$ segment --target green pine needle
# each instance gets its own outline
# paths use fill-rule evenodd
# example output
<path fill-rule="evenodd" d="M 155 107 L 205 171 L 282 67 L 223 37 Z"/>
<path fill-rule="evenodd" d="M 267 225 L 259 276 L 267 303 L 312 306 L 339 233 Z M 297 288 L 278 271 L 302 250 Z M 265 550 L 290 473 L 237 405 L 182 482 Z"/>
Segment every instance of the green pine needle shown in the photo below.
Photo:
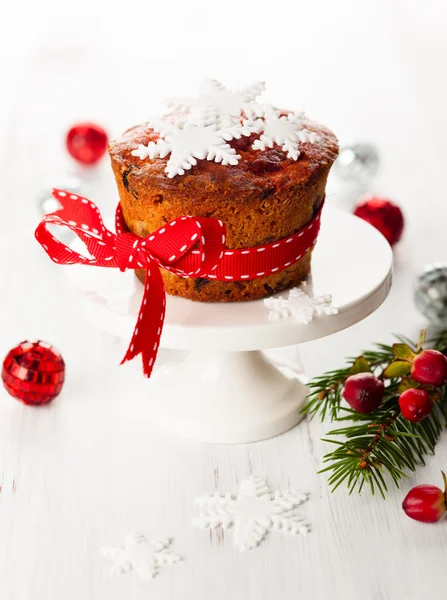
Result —
<path fill-rule="evenodd" d="M 377 492 L 384 498 L 388 489 L 387 482 L 391 480 L 398 487 L 401 480 L 420 465 L 424 465 L 426 456 L 434 453 L 436 445 L 443 430 L 447 425 L 447 385 L 441 391 L 441 397 L 434 405 L 433 411 L 420 423 L 412 423 L 401 416 L 398 403 L 399 393 L 398 389 L 399 379 L 387 380 L 384 398 L 379 408 L 372 413 L 362 414 L 342 405 L 342 393 L 345 381 L 353 373 L 355 358 L 349 358 L 345 368 L 330 371 L 313 379 L 309 384 L 308 402 L 302 411 L 312 418 L 319 416 L 322 421 L 327 417 L 340 425 L 327 433 L 329 437 L 322 440 L 335 447 L 323 457 L 324 467 L 318 472 L 328 473 L 331 492 L 344 483 L 350 495 L 356 490 L 360 493 L 366 485 L 374 496 Z M 362 357 L 367 361 L 372 372 L 379 377 L 394 358 L 392 346 L 377 344 L 373 350 L 363 352 Z M 426 344 L 447 355 L 447 330 L 437 332 Z M 412 350 L 416 350 L 416 344 L 402 336 L 396 336 L 399 342 L 407 344 Z"/>

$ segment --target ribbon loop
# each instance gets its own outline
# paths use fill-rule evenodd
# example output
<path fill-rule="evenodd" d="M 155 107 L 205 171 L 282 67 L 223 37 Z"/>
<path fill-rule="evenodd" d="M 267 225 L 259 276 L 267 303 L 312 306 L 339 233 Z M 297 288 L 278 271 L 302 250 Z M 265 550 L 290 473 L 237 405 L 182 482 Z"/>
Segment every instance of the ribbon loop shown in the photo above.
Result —
<path fill-rule="evenodd" d="M 226 226 L 219 219 L 187 216 L 181 216 L 162 227 L 144 239 L 127 231 L 120 204 L 116 213 L 116 233 L 109 231 L 104 225 L 98 209 L 90 200 L 63 190 L 54 189 L 53 195 L 62 207 L 51 214 L 45 216 L 36 229 L 35 237 L 53 261 L 59 264 L 82 264 L 103 267 L 118 268 L 122 271 L 129 269 L 147 269 L 142 302 L 134 332 L 123 362 L 142 354 L 144 374 L 149 377 L 155 363 L 165 316 L 166 298 L 160 268 L 184 278 L 199 277 L 224 281 L 244 281 L 266 276 L 285 269 L 299 260 L 314 246 L 320 225 L 320 212 L 301 230 L 282 240 L 256 248 L 234 250 L 226 249 Z M 84 256 L 73 250 L 53 236 L 47 225 L 56 225 L 68 227 L 83 241 L 90 256 Z"/>
<path fill-rule="evenodd" d="M 146 240 L 151 253 L 161 267 L 176 275 L 184 277 L 199 277 L 216 268 L 219 261 L 223 256 L 226 238 L 226 229 L 224 224 L 216 219 L 188 217 L 182 217 L 172 221 L 149 236 Z M 183 260 L 186 256 L 189 260 Z"/>

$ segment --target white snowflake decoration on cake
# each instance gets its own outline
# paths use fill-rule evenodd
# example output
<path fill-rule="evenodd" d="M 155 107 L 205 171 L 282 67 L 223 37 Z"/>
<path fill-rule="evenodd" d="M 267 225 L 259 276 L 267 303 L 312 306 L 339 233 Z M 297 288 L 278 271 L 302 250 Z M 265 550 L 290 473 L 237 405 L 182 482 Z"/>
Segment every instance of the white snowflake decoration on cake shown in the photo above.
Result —
<path fill-rule="evenodd" d="M 287 157 L 297 161 L 300 154 L 299 145 L 300 142 L 307 142 L 314 143 L 318 141 L 319 137 L 316 133 L 304 128 L 303 121 L 305 116 L 303 112 L 297 113 L 292 112 L 282 116 L 277 110 L 272 110 L 265 115 L 263 126 L 263 132 L 259 139 L 255 140 L 252 146 L 254 149 L 265 150 L 267 147 L 272 148 L 275 144 L 281 147 L 282 151 L 287 152 Z"/>
<path fill-rule="evenodd" d="M 317 133 L 306 128 L 304 113 L 290 112 L 286 114 L 271 105 L 258 103 L 256 99 L 265 89 L 264 82 L 258 82 L 235 91 L 229 90 L 215 80 L 207 79 L 200 85 L 198 97 L 171 99 L 168 103 L 170 112 L 148 122 L 148 127 L 160 135 L 156 142 L 149 142 L 147 146 L 141 144 L 132 151 L 132 155 L 144 159 L 164 158 L 170 155 L 165 171 L 170 179 L 183 174 L 197 164 L 197 160 L 215 161 L 224 165 L 236 165 L 241 158 L 228 142 L 255 134 L 261 134 L 252 144 L 253 149 L 262 150 L 278 145 L 292 160 L 297 160 L 300 155 L 299 143 L 315 143 L 320 139 Z"/>
<path fill-rule="evenodd" d="M 167 104 L 172 112 L 182 115 L 189 114 L 189 121 L 198 124 L 213 124 L 220 127 L 229 127 L 240 122 L 241 118 L 253 119 L 264 115 L 266 107 L 254 101 L 265 89 L 265 82 L 257 82 L 238 90 L 233 91 L 228 89 L 216 80 L 206 79 L 200 84 L 198 98 L 175 98 L 168 100 Z"/>
<path fill-rule="evenodd" d="M 308 324 L 312 321 L 314 317 L 324 315 L 333 315 L 338 314 L 338 309 L 332 305 L 332 296 L 329 294 L 315 296 L 311 297 L 305 293 L 301 288 L 296 287 L 289 290 L 287 299 L 281 296 L 277 298 L 273 297 L 264 299 L 264 304 L 269 310 L 269 319 L 275 321 L 288 318 L 292 318 L 298 323 Z"/>
<path fill-rule="evenodd" d="M 202 528 L 214 528 L 221 526 L 225 529 L 234 524 L 234 544 L 241 552 L 252 549 L 259 545 L 270 531 L 275 530 L 294 535 L 308 533 L 310 528 L 308 523 L 298 516 L 297 507 L 308 499 L 307 495 L 296 491 L 288 492 L 270 491 L 264 479 L 252 476 L 242 482 L 236 499 L 227 493 L 223 497 L 217 493 L 198 497 L 195 501 L 199 508 L 201 514 L 192 523 Z"/>
<path fill-rule="evenodd" d="M 197 159 L 212 161 L 226 165 L 236 165 L 241 157 L 227 142 L 235 139 L 239 139 L 243 136 L 248 136 L 252 133 L 259 130 L 259 124 L 246 120 L 241 123 L 222 129 L 212 126 L 199 126 L 187 122 L 183 128 L 168 122 L 159 122 L 154 126 L 163 131 L 163 136 L 155 142 L 149 142 L 147 146 L 140 144 L 137 149 L 132 151 L 132 155 L 143 159 L 148 157 L 152 159 L 159 157 L 163 158 L 170 155 L 165 171 L 170 179 L 177 175 L 182 175 L 193 166 L 197 164 Z"/>
<path fill-rule="evenodd" d="M 181 557 L 173 553 L 172 548 L 172 540 L 168 539 L 156 540 L 148 542 L 144 536 L 130 533 L 126 536 L 123 547 L 103 547 L 100 552 L 105 556 L 112 559 L 113 563 L 109 570 L 112 575 L 122 575 L 132 570 L 136 572 L 142 579 L 149 580 L 153 579 L 159 572 L 163 566 L 173 565 L 181 560 Z"/>

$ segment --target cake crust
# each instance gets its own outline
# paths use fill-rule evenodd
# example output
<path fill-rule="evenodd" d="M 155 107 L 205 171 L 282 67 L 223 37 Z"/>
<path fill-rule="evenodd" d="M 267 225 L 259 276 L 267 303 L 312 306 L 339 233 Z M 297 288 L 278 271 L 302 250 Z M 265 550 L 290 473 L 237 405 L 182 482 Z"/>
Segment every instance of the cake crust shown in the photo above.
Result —
<path fill-rule="evenodd" d="M 324 199 L 327 176 L 338 153 L 338 144 L 335 135 L 327 128 L 307 120 L 304 127 L 318 134 L 318 141 L 301 143 L 299 160 L 292 160 L 278 147 L 261 151 L 251 147 L 257 135 L 234 140 L 230 144 L 241 157 L 238 164 L 229 166 L 203 160 L 182 176 L 168 178 L 165 172 L 167 158 L 141 159 L 131 155 L 136 146 L 158 140 L 158 135 L 145 124 L 131 128 L 118 140 L 111 142 L 109 151 L 125 221 L 130 231 L 144 238 L 178 216 L 188 215 L 221 219 L 227 225 L 227 247 L 236 249 L 254 247 L 284 238 L 305 226 L 312 218 Z M 284 271 L 257 280 L 240 282 L 225 282 L 202 279 L 183 279 L 162 270 L 166 291 L 170 294 L 201 301 L 237 301 L 261 298 L 297 284 L 307 277 L 310 270 L 311 250 L 301 260 Z M 144 280 L 145 272 L 136 272 L 140 280 Z"/>

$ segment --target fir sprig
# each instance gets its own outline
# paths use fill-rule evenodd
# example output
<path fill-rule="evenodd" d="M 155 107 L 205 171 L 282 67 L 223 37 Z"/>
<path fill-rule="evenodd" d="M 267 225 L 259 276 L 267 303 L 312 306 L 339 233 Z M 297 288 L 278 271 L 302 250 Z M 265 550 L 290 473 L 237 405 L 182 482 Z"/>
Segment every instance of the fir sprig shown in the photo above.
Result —
<path fill-rule="evenodd" d="M 377 344 L 373 350 L 363 352 L 360 357 L 348 359 L 347 367 L 329 372 L 312 380 L 309 385 L 308 402 L 303 411 L 312 417 L 319 415 L 323 421 L 327 415 L 331 420 L 339 423 L 340 427 L 329 431 L 324 441 L 335 445 L 335 449 L 324 456 L 323 462 L 327 465 L 320 472 L 328 472 L 332 491 L 346 483 L 350 494 L 356 489 L 360 493 L 366 484 L 373 495 L 377 490 L 383 498 L 388 488 L 387 480 L 391 480 L 398 486 L 401 479 L 418 466 L 425 464 L 425 456 L 432 454 L 443 429 L 447 424 L 447 385 L 442 388 L 430 415 L 418 423 L 412 423 L 402 417 L 398 401 L 403 386 L 412 385 L 405 376 L 390 377 L 402 362 L 396 355 L 404 352 L 404 346 L 411 352 L 419 352 L 425 339 L 423 335 L 416 344 L 402 337 L 398 337 L 400 344 L 392 346 Z M 361 414 L 342 405 L 342 394 L 345 381 L 349 376 L 364 371 L 369 371 L 386 382 L 385 395 L 378 409 L 368 414 Z M 437 333 L 429 342 L 430 346 L 447 355 L 447 330 Z M 389 370 L 390 363 L 394 369 Z M 336 438 L 342 436 L 342 440 Z"/>

